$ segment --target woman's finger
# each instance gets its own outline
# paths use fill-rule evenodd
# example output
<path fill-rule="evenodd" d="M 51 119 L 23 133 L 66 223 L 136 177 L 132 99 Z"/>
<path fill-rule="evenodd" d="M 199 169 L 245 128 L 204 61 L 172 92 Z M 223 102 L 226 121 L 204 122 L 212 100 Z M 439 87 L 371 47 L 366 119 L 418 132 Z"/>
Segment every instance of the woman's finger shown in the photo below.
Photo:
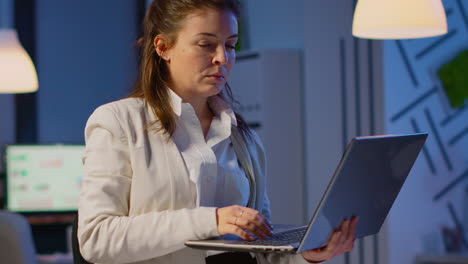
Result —
<path fill-rule="evenodd" d="M 233 234 L 245 240 L 254 240 L 254 238 L 248 233 L 241 228 L 235 225 L 229 225 L 228 229 L 228 233 Z"/>
<path fill-rule="evenodd" d="M 343 236 L 343 232 L 340 230 L 336 231 L 335 231 L 325 248 L 327 259 L 330 259 L 334 257 L 338 254 L 338 250 L 337 250 L 340 246 L 341 241 Z"/>
<path fill-rule="evenodd" d="M 303 257 L 308 261 L 316 262 L 329 260 L 335 256 L 333 250 L 336 246 L 336 245 L 341 238 L 342 234 L 341 231 L 335 231 L 331 236 L 328 242 L 327 246 L 323 247 L 324 248 L 315 249 L 303 252 Z"/>
<path fill-rule="evenodd" d="M 325 261 L 349 251 L 353 249 L 355 238 L 354 239 L 358 220 L 356 216 L 351 219 L 342 221 L 339 228 L 332 234 L 327 244 L 327 246 L 320 248 L 307 251 L 301 253 L 305 259 L 310 262 L 316 262 Z"/>
<path fill-rule="evenodd" d="M 354 218 L 353 217 L 347 220 L 347 227 L 346 225 L 347 232 L 345 234 L 344 239 L 345 241 L 349 239 L 348 238 L 353 236 L 352 231 L 352 222 Z"/>
<path fill-rule="evenodd" d="M 353 239 L 347 246 L 345 250 L 345 252 L 349 252 L 352 251 L 353 247 L 354 248 L 355 239 Z"/>
<path fill-rule="evenodd" d="M 345 243 L 349 235 L 350 229 L 350 222 L 352 222 L 348 219 L 344 219 L 341 224 L 340 229 L 342 233 L 341 239 L 340 241 L 341 243 Z"/>
<path fill-rule="evenodd" d="M 339 231 L 341 232 L 340 238 L 338 239 L 336 243 L 332 244 L 331 243 L 326 246 L 332 251 L 334 256 L 340 255 L 344 250 L 346 245 L 346 241 L 349 230 L 349 220 L 346 220 L 346 219 L 342 221 L 338 230 Z"/>
<path fill-rule="evenodd" d="M 358 217 L 353 217 L 351 222 L 350 225 L 350 231 L 348 237 L 349 240 L 354 240 L 357 227 L 358 221 L 359 220 Z"/>
<path fill-rule="evenodd" d="M 261 224 L 266 226 L 268 228 L 266 229 L 271 229 L 272 227 L 269 221 L 262 215 L 257 210 L 250 208 L 245 207 L 243 211 L 248 215 L 248 216 L 256 218 Z"/>
<path fill-rule="evenodd" d="M 246 221 L 245 225 L 249 225 L 253 224 L 252 228 L 255 228 L 260 230 L 260 232 L 266 235 L 270 236 L 272 235 L 271 231 L 273 230 L 268 222 L 258 211 L 254 210 L 247 210 L 243 212 L 245 213 L 241 215 L 240 214 L 241 219 Z"/>
<path fill-rule="evenodd" d="M 264 231 L 252 222 L 245 218 L 238 219 L 238 220 L 236 225 L 248 231 L 254 235 L 261 239 L 264 239 L 271 234 L 269 231 Z"/>
<path fill-rule="evenodd" d="M 358 219 L 357 217 L 353 217 L 350 224 L 350 229 L 346 242 L 346 252 L 351 251 L 353 248 L 354 247 L 355 235 L 357 227 Z"/>
<path fill-rule="evenodd" d="M 244 229 L 242 233 L 242 238 L 246 239 L 249 238 L 245 235 L 250 233 L 250 238 L 253 235 L 263 239 L 267 236 L 272 235 L 269 223 L 259 212 L 253 209 L 236 205 L 234 206 L 219 208 L 216 210 L 217 216 L 218 230 L 221 235 L 232 233 L 230 234 L 240 235 L 238 230 L 233 227 Z M 236 233 L 233 231 L 236 230 Z"/>

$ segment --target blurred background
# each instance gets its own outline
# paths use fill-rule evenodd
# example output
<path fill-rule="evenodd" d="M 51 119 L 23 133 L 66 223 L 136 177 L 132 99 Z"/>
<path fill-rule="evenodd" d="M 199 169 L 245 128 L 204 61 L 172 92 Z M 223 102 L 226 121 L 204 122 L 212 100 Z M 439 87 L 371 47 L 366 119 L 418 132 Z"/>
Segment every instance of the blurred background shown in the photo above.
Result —
<path fill-rule="evenodd" d="M 357 241 L 354 251 L 327 263 L 347 264 L 468 263 L 468 219 L 468 84 L 466 77 L 468 73 L 468 2 L 464 0 L 443 0 L 449 32 L 439 37 L 393 40 L 369 40 L 352 37 L 351 29 L 356 0 L 243 0 L 243 17 L 240 21 L 240 43 L 237 62 L 229 82 L 241 104 L 237 108 L 265 142 L 268 158 L 269 192 L 272 203 L 273 222 L 300 224 L 308 222 L 349 140 L 356 136 L 422 132 L 429 132 L 429 137 L 390 213 L 379 235 Z M 77 194 L 82 176 L 78 163 L 68 164 L 67 160 L 78 160 L 84 143 L 83 131 L 87 118 L 100 105 L 125 97 L 135 81 L 138 63 L 137 49 L 135 43 L 141 32 L 141 22 L 149 0 L 83 0 L 79 1 L 57 0 L 1 0 L 0 11 L 2 28 L 16 28 L 21 43 L 32 59 L 36 68 L 39 85 L 38 92 L 25 94 L 0 94 L 0 144 L 5 151 L 9 145 L 13 161 L 8 161 L 4 150 L 0 155 L 2 176 L 0 198 L 3 209 L 21 213 L 31 226 L 34 251 L 42 263 L 70 263 L 69 252 L 70 224 L 75 215 Z M 13 171 L 4 167 L 6 163 L 29 158 L 41 162 L 42 167 Z M 50 168 L 57 169 L 47 180 L 29 179 L 34 172 L 46 173 Z M 19 194 L 27 203 L 14 204 L 8 196 Z M 453 93 L 448 87 L 452 79 L 457 79 L 458 93 Z M 55 192 L 54 197 L 44 196 L 48 191 Z M 51 206 L 49 198 L 59 200 Z M 450 69 L 449 78 L 443 69 Z M 25 190 L 37 190 L 35 194 Z"/>

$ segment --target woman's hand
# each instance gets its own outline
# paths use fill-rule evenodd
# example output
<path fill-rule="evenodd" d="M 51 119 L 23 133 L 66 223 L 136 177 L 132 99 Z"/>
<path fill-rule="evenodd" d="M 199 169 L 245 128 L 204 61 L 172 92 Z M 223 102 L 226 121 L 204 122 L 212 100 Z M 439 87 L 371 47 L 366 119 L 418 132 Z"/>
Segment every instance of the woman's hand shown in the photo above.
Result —
<path fill-rule="evenodd" d="M 271 225 L 266 218 L 265 218 L 256 210 L 246 207 L 236 205 L 232 206 L 220 208 L 216 209 L 217 219 L 218 231 L 220 235 L 231 234 L 238 236 L 243 239 L 248 240 L 252 240 L 254 239 L 248 232 L 262 239 L 272 235 L 271 231 L 272 229 Z"/>
<path fill-rule="evenodd" d="M 350 251 L 353 249 L 355 238 L 355 233 L 358 220 L 358 217 L 354 217 L 350 220 L 345 220 L 341 223 L 340 228 L 333 233 L 328 242 L 326 246 L 321 248 L 309 250 L 301 253 L 303 257 L 307 262 L 312 263 L 319 263 L 324 261 L 329 260 L 334 257 Z"/>

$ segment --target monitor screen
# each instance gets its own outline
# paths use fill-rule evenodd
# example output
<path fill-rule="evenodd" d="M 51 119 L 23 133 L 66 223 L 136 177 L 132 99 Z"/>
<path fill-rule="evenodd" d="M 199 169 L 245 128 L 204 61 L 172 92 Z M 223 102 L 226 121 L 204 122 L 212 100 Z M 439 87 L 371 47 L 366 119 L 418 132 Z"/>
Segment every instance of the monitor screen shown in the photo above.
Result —
<path fill-rule="evenodd" d="M 8 145 L 5 150 L 6 180 L 6 209 L 15 212 L 63 212 L 76 211 L 78 207 L 79 190 L 83 174 L 82 157 L 84 152 L 85 146 L 81 145 Z"/>

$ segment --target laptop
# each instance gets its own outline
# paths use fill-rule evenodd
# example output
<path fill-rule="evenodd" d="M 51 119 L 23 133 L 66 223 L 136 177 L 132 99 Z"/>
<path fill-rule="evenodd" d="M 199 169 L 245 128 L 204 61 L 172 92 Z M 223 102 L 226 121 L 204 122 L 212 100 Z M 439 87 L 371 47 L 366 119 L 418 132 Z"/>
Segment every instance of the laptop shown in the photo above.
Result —
<path fill-rule="evenodd" d="M 325 246 L 333 231 L 338 228 L 343 219 L 349 219 L 354 216 L 360 217 L 356 230 L 355 237 L 360 238 L 378 233 L 384 221 L 420 152 L 428 135 L 427 133 L 418 133 L 416 134 L 388 135 L 361 137 L 356 137 L 350 141 L 308 225 L 288 228 L 274 225 L 273 236 L 263 239 L 248 241 L 243 240 L 234 235 L 227 235 L 205 240 L 194 240 L 186 241 L 185 245 L 196 249 L 230 251 L 261 252 L 284 252 L 297 253 Z"/>

